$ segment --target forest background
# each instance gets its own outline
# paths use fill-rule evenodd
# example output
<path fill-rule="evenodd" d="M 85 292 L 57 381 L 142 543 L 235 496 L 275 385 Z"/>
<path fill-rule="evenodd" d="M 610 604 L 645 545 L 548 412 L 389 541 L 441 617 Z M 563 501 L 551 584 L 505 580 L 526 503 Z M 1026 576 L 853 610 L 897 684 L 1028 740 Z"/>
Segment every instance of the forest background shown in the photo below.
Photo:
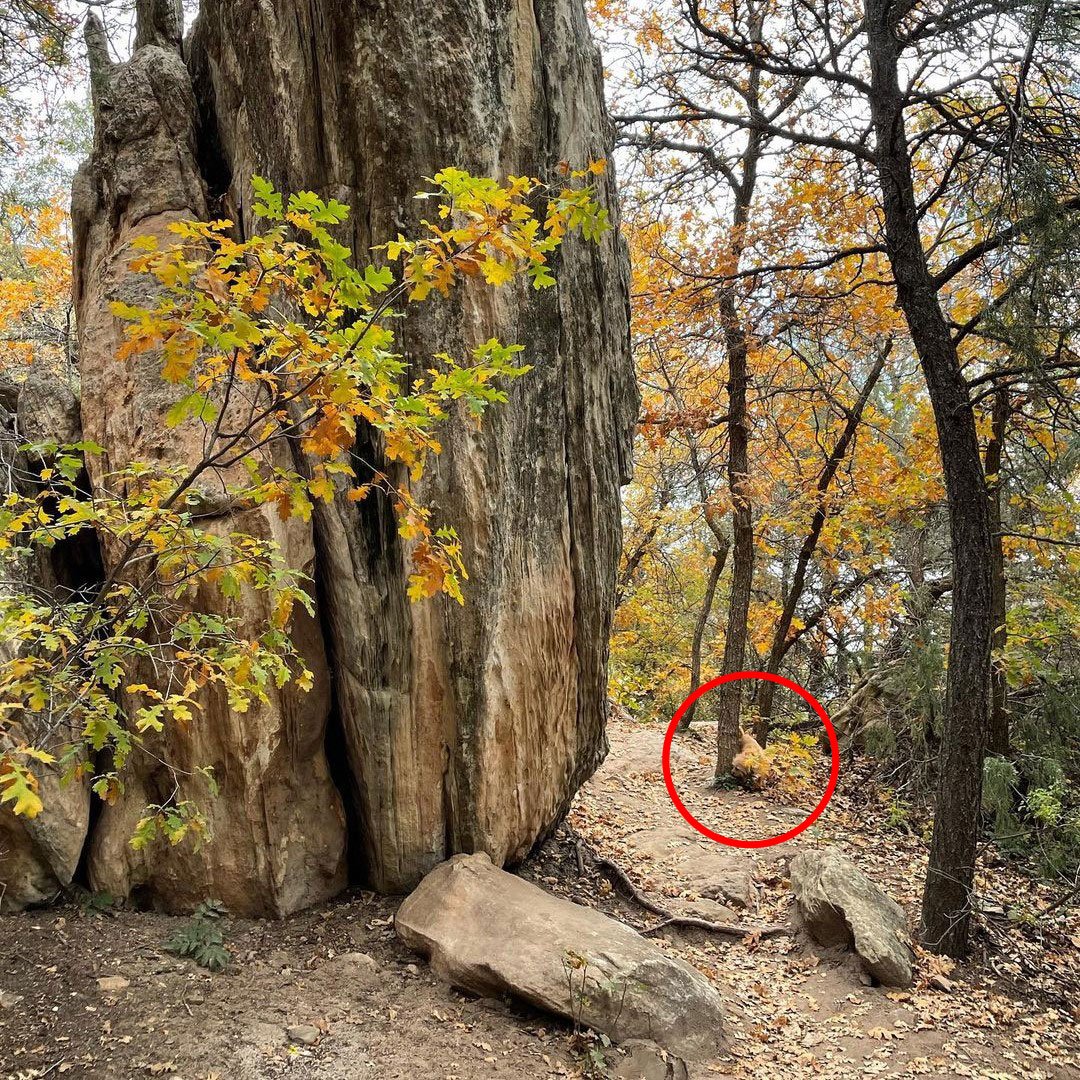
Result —
<path fill-rule="evenodd" d="M 800 681 L 829 708 L 850 751 L 873 763 L 897 826 L 931 832 L 930 804 L 938 797 L 937 864 L 959 890 L 923 917 L 932 938 L 962 952 L 973 849 L 980 835 L 1075 894 L 1080 853 L 1080 418 L 1076 415 L 1080 105 L 1075 57 L 1080 25 L 1073 5 L 1050 2 L 880 6 L 595 2 L 591 14 L 604 50 L 610 108 L 617 127 L 623 228 L 632 254 L 633 340 L 642 395 L 634 483 L 625 492 L 625 538 L 611 656 L 611 698 L 644 722 L 664 722 L 690 690 L 720 672 L 748 668 L 780 672 Z M 5 0 L 0 18 L 0 369 L 5 375 L 42 362 L 74 376 L 68 202 L 71 176 L 90 139 L 81 6 Z M 775 743 L 813 732 L 783 696 L 746 700 L 732 693 L 706 706 L 720 728 L 719 772 L 740 723 Z M 131 12 L 114 3 L 101 8 L 116 58 L 128 55 Z"/>

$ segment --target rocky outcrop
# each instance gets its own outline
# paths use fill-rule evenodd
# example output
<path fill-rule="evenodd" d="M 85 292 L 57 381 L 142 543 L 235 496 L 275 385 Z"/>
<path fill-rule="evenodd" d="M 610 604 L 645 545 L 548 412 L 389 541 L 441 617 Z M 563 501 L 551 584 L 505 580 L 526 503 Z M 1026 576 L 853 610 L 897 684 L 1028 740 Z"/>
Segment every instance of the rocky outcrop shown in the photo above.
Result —
<path fill-rule="evenodd" d="M 804 852 L 791 859 L 790 878 L 800 917 L 813 938 L 823 946 L 853 949 L 870 975 L 883 986 L 908 987 L 912 981 L 912 954 L 903 910 L 863 874 L 854 863 L 835 848 Z"/>
<path fill-rule="evenodd" d="M 309 695 L 289 686 L 271 693 L 270 702 L 241 715 L 232 711 L 217 687 L 205 692 L 200 719 L 183 730 L 174 726 L 133 757 L 126 771 L 124 797 L 104 809 L 94 828 L 89 859 L 90 885 L 122 897 L 136 892 L 142 901 L 168 909 L 188 909 L 210 895 L 238 914 L 284 914 L 333 896 L 345 883 L 345 825 L 340 799 L 330 776 L 323 744 L 331 698 L 325 650 L 317 622 L 300 612 L 291 632 L 316 681 Z M 121 364 L 116 355 L 124 327 L 109 311 L 110 301 L 147 302 L 147 277 L 131 273 L 132 241 L 141 235 L 165 236 L 170 222 L 208 213 L 196 142 L 196 107 L 190 76 L 181 56 L 178 11 L 166 0 L 141 0 L 137 47 L 129 63 L 113 66 L 91 32 L 88 42 L 93 75 L 95 134 L 93 157 L 79 172 L 72 195 L 84 436 L 105 448 L 105 455 L 89 457 L 90 483 L 99 485 L 110 470 L 132 461 L 198 462 L 201 431 L 186 425 L 169 429 L 164 418 L 178 391 L 161 380 L 159 356 L 146 354 Z M 309 574 L 315 569 L 312 527 L 262 509 L 230 510 L 218 497 L 224 478 L 207 473 L 203 494 L 203 526 L 276 539 L 290 565 Z M 206 814 L 213 842 L 200 846 L 155 844 L 136 852 L 129 842 L 145 806 L 165 802 L 177 785 L 177 799 L 193 799 Z M 265 597 L 248 595 L 230 602 L 230 611 L 257 632 L 270 616 Z M 209 588 L 194 601 L 210 611 L 226 602 Z M 221 792 L 213 797 L 196 770 L 211 766 Z M 105 550 L 106 569 L 119 553 Z"/>
<path fill-rule="evenodd" d="M 34 767 L 44 808 L 35 818 L 16 817 L 6 809 L 0 811 L 0 913 L 51 900 L 71 883 L 81 857 L 89 822 L 90 793 L 85 783 L 62 784 L 60 766 L 36 763 Z M 78 441 L 78 399 L 67 381 L 53 373 L 31 369 L 21 383 L 7 382 L 0 388 L 0 494 L 33 486 L 34 469 L 42 467 L 19 449 L 26 443 Z M 64 553 L 42 553 L 38 558 L 5 556 L 0 564 L 0 579 L 25 581 L 46 594 L 62 600 L 71 583 L 58 578 L 54 568 L 55 554 L 65 554 L 65 571 L 82 572 L 79 546 L 69 542 Z M 24 713 L 6 717 L 0 732 L 0 750 L 26 744 L 47 748 L 56 755 L 74 734 L 69 726 L 42 714 Z M 10 644 L 0 640 L 0 662 L 15 658 Z"/>
<path fill-rule="evenodd" d="M 574 793 L 603 757 L 607 645 L 620 536 L 618 486 L 628 478 L 630 434 L 637 403 L 629 354 L 626 259 L 617 229 L 597 245 L 572 238 L 559 253 L 556 290 L 466 285 L 449 301 L 420 305 L 403 320 L 400 348 L 419 370 L 440 350 L 459 356 L 493 335 L 524 344 L 532 370 L 480 430 L 462 418 L 442 434 L 443 452 L 414 491 L 460 533 L 470 574 L 464 607 L 440 599 L 412 606 L 405 596 L 409 567 L 390 506 L 378 497 L 318 507 L 314 526 L 216 505 L 217 527 L 275 536 L 290 563 L 314 576 L 320 616 L 293 629 L 317 683 L 309 696 L 285 689 L 260 710 L 239 717 L 211 694 L 197 723 L 149 748 L 180 771 L 173 776 L 151 755 L 135 755 L 124 797 L 104 810 L 93 831 L 89 862 L 92 885 L 176 909 L 212 894 L 237 913 L 281 913 L 324 899 L 342 886 L 345 825 L 324 752 L 329 719 L 337 778 L 346 798 L 357 876 L 384 891 L 405 890 L 454 851 L 485 851 L 499 864 L 520 859 L 561 817 Z M 83 426 L 107 453 L 91 467 L 91 481 L 134 459 L 187 460 L 196 452 L 181 429 L 167 430 L 161 420 L 172 399 L 153 356 L 117 363 L 121 327 L 108 311 L 110 300 L 146 301 L 147 282 L 127 270 L 135 237 L 161 234 L 178 218 L 228 215 L 242 234 L 253 230 L 250 177 L 259 172 L 285 190 L 311 189 L 349 203 L 349 242 L 359 260 L 372 245 L 416 228 L 421 207 L 411 197 L 438 168 L 455 164 L 483 174 L 557 176 L 557 165 L 606 157 L 613 140 L 603 108 L 599 61 L 579 0 L 446 0 L 330 0 L 325 5 L 208 0 L 183 47 L 180 5 L 172 0 L 139 0 L 135 50 L 128 64 L 113 65 L 95 20 L 88 31 L 95 113 L 94 153 L 76 179 L 73 201 Z M 213 765 L 222 795 L 189 792 L 210 815 L 212 844 L 135 852 L 127 842 L 144 805 L 193 786 L 184 770 Z M 378 438 L 364 431 L 355 453 L 375 467 L 385 467 Z M 602 178 L 602 199 L 615 211 L 613 179 Z M 244 599 L 243 617 L 259 621 L 257 602 Z"/>
<path fill-rule="evenodd" d="M 395 918 L 396 933 L 406 945 L 428 958 L 435 973 L 455 985 L 480 995 L 510 995 L 610 1036 L 613 1040 L 646 1039 L 683 1058 L 697 1060 L 715 1057 L 721 1047 L 723 1027 L 722 1004 L 717 991 L 701 974 L 681 960 L 670 957 L 633 930 L 596 911 L 556 898 L 518 877 L 496 868 L 486 855 L 456 856 L 430 873 L 400 907 Z"/>
<path fill-rule="evenodd" d="M 442 600 L 412 606 L 405 597 L 406 562 L 388 507 L 376 499 L 318 509 L 318 544 L 324 613 L 364 870 L 381 890 L 402 892 L 453 851 L 485 850 L 498 862 L 515 862 L 555 822 L 604 754 L 605 673 L 614 576 L 620 542 L 618 489 L 629 470 L 629 429 L 637 409 L 628 352 L 625 261 L 617 233 L 595 246 L 574 238 L 559 255 L 557 289 L 538 294 L 524 283 L 495 290 L 482 283 L 466 285 L 448 302 L 415 306 L 405 319 L 401 344 L 418 371 L 440 350 L 459 356 L 493 335 L 524 344 L 532 370 L 480 430 L 463 421 L 444 434 L 444 452 L 415 491 L 461 534 L 470 575 L 464 607 Z M 603 109 L 600 67 L 579 0 L 445 0 L 337 0 L 318 9 L 290 0 L 271 7 L 246 0 L 211 0 L 203 5 L 189 47 L 204 127 L 202 145 L 217 156 L 216 193 L 245 229 L 254 228 L 247 189 L 255 171 L 287 190 L 313 189 L 353 207 L 351 245 L 359 260 L 386 238 L 415 231 L 424 208 L 412 196 L 436 170 L 450 163 L 486 175 L 552 175 L 559 161 L 579 163 L 608 155 L 612 138 Z M 360 445 L 364 458 L 383 465 L 377 439 Z M 614 209 L 614 185 L 605 177 L 603 198 Z"/>

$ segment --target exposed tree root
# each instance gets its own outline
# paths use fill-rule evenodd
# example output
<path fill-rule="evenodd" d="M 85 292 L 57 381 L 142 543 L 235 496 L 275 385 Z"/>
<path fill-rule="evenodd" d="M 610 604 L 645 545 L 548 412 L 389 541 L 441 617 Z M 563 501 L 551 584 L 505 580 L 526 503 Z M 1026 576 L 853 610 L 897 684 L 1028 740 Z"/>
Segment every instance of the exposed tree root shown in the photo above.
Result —
<path fill-rule="evenodd" d="M 620 886 L 633 901 L 646 910 L 660 917 L 662 921 L 639 932 L 645 937 L 669 928 L 686 928 L 702 930 L 728 937 L 764 939 L 771 937 L 791 935 L 790 927 L 771 925 L 742 925 L 717 923 L 701 918 L 677 915 L 652 900 L 639 889 L 617 863 L 610 859 L 597 856 L 590 851 L 595 867 Z M 579 868 L 584 866 L 583 852 L 586 848 L 585 842 L 572 830 L 568 830 L 574 846 Z"/>

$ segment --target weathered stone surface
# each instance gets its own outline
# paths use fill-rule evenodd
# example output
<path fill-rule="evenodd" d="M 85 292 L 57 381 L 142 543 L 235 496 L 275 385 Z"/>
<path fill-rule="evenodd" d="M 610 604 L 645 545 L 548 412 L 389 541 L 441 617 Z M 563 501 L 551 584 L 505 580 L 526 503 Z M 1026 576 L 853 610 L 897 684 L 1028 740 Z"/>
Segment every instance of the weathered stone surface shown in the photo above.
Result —
<path fill-rule="evenodd" d="M 647 1040 L 628 1040 L 621 1047 L 627 1056 L 617 1064 L 614 1075 L 622 1080 L 688 1080 L 688 1070 L 685 1062 L 667 1053 L 655 1043 Z"/>
<path fill-rule="evenodd" d="M 460 356 L 492 335 L 527 346 L 523 359 L 534 366 L 481 428 L 459 420 L 440 438 L 445 449 L 414 492 L 460 533 L 470 574 L 464 607 L 443 599 L 412 606 L 405 597 L 408 560 L 385 499 L 317 508 L 317 542 L 327 641 L 335 674 L 364 874 L 382 891 L 404 891 L 454 851 L 486 850 L 498 863 L 517 861 L 558 818 L 604 754 L 605 666 L 620 531 L 617 489 L 629 472 L 630 429 L 637 407 L 628 347 L 626 265 L 617 230 L 597 246 L 574 237 L 558 255 L 558 288 L 539 294 L 522 282 L 497 290 L 471 281 L 447 301 L 414 306 L 403 324 L 401 345 L 419 372 L 437 350 Z M 351 244 L 358 259 L 368 259 L 370 246 L 416 229 L 425 207 L 412 196 L 437 169 L 452 164 L 486 175 L 529 174 L 552 177 L 560 160 L 582 163 L 609 153 L 612 136 L 603 109 L 599 57 L 590 40 L 581 0 L 443 0 L 334 0 L 317 10 L 295 0 L 265 6 L 248 0 L 207 0 L 192 34 L 189 53 L 203 121 L 202 144 L 218 164 L 210 185 L 225 211 L 251 230 L 249 179 L 256 171 L 288 190 L 310 188 L 351 205 Z M 378 441 L 364 434 L 357 454 L 385 468 Z M 601 181 L 603 200 L 615 211 L 614 185 L 609 175 Z"/>
<path fill-rule="evenodd" d="M 441 439 L 445 450 L 414 491 L 460 533 L 471 576 L 465 607 L 439 600 L 412 606 L 405 597 L 410 563 L 385 499 L 319 506 L 314 527 L 224 505 L 209 482 L 200 489 L 217 528 L 244 528 L 279 539 L 289 563 L 314 575 L 321 619 L 295 628 L 299 644 L 316 676 L 316 691 L 306 697 L 287 688 L 266 708 L 238 717 L 213 695 L 190 733 L 169 732 L 155 752 L 181 770 L 212 764 L 223 791 L 216 801 L 181 776 L 181 792 L 208 810 L 215 841 L 201 848 L 131 850 L 127 840 L 143 806 L 172 793 L 174 777 L 145 756 L 129 771 L 125 799 L 105 809 L 93 833 L 89 861 L 92 885 L 180 909 L 212 894 L 237 913 L 282 913 L 325 898 L 343 884 L 344 823 L 323 750 L 328 714 L 334 709 L 360 876 L 383 891 L 406 890 L 453 851 L 485 850 L 499 863 L 517 861 L 558 819 L 603 755 L 607 646 L 620 535 L 618 489 L 629 476 L 631 428 L 638 408 L 629 351 L 626 258 L 617 228 L 599 246 L 573 238 L 559 254 L 557 290 L 467 284 L 450 301 L 421 305 L 403 322 L 401 348 L 419 371 L 437 350 L 460 356 L 492 335 L 525 344 L 534 371 L 511 387 L 511 400 L 480 429 L 458 417 Z M 128 272 L 132 241 L 186 217 L 230 216 L 242 234 L 254 230 L 249 182 L 256 171 L 288 191 L 310 188 L 351 205 L 349 243 L 360 260 L 372 245 L 416 228 L 423 209 L 411 196 L 440 167 L 459 164 L 481 174 L 558 176 L 557 165 L 607 156 L 613 139 L 603 107 L 599 57 L 590 40 L 581 0 L 453 0 L 433 6 L 416 0 L 332 0 L 318 10 L 297 1 L 209 0 L 182 50 L 180 5 L 173 0 L 139 0 L 134 56 L 115 66 L 96 20 L 87 24 L 95 107 L 95 147 L 72 192 L 84 435 L 107 448 L 90 479 L 134 459 L 191 460 L 191 435 L 161 422 L 173 399 L 153 356 L 115 363 L 122 328 L 107 310 L 111 299 L 146 302 L 148 283 Z M 378 438 L 364 431 L 355 452 L 375 468 L 386 467 Z M 600 179 L 603 200 L 615 212 L 613 177 Z M 243 601 L 254 626 L 261 616 L 256 600 Z"/>
<path fill-rule="evenodd" d="M 287 1038 L 289 1042 L 306 1046 L 310 1046 L 314 1045 L 319 1041 L 320 1035 L 320 1030 L 313 1025 L 305 1024 L 289 1026 L 286 1031 Z"/>
<path fill-rule="evenodd" d="M 720 995 L 705 977 L 685 963 L 671 957 L 631 929 L 598 912 L 554 897 L 520 878 L 496 868 L 486 854 L 456 856 L 429 873 L 398 910 L 394 923 L 398 935 L 409 947 L 428 957 L 435 974 L 466 990 L 487 995 L 508 994 L 609 1035 L 613 1040 L 648 1039 L 687 1059 L 713 1058 L 721 1047 L 723 1019 Z"/>
<path fill-rule="evenodd" d="M 68 382 L 56 373 L 32 369 L 19 389 L 17 415 L 20 435 L 26 443 L 53 441 L 63 444 L 79 441 L 81 430 L 80 407 L 79 399 Z"/>
<path fill-rule="evenodd" d="M 62 784 L 58 765 L 34 764 L 44 808 L 35 818 L 15 817 L 8 805 L 0 809 L 0 912 L 17 911 L 26 906 L 50 900 L 72 881 L 86 839 L 89 817 L 89 792 L 85 783 Z M 73 392 L 59 376 L 31 369 L 22 383 L 13 385 L 0 404 L 0 493 L 33 487 L 32 465 L 18 447 L 27 441 L 78 441 L 78 402 Z M 39 714 L 24 713 L 8 717 L 0 729 L 0 749 L 24 744 L 43 746 L 57 755 L 74 735 L 69 726 Z M 2 578 L 22 579 L 51 594 L 66 586 L 56 580 L 52 557 L 14 559 L 8 555 L 0 568 Z M 9 642 L 0 642 L 0 662 L 15 656 Z M 76 562 L 75 545 L 68 544 L 68 555 Z"/>
<path fill-rule="evenodd" d="M 344 885 L 344 820 L 339 797 L 330 777 L 323 744 L 330 703 L 329 677 L 319 625 L 301 612 L 292 633 L 316 680 L 310 695 L 289 686 L 246 714 L 233 713 L 217 690 L 206 693 L 201 716 L 185 731 L 173 728 L 151 747 L 153 754 L 135 754 L 125 777 L 125 797 L 104 809 L 94 829 L 89 862 L 91 885 L 123 896 L 138 891 L 142 900 L 167 909 L 185 909 L 212 895 L 237 914 L 283 914 L 326 899 Z M 100 443 L 107 452 L 89 465 L 95 485 L 109 470 L 134 460 L 198 461 L 202 432 L 185 425 L 169 430 L 163 418 L 178 391 L 160 379 L 160 358 L 149 354 L 121 364 L 115 358 L 123 327 L 108 311 L 113 299 L 146 302 L 151 291 L 146 278 L 130 272 L 131 242 L 140 235 L 166 236 L 170 222 L 208 213 L 195 140 L 195 103 L 190 77 L 180 54 L 176 9 L 166 0 L 141 0 L 137 49 L 128 64 L 112 66 L 89 35 L 95 106 L 94 154 L 77 176 L 73 197 L 83 429 L 86 437 Z M 285 523 L 263 509 L 233 511 L 221 501 L 222 477 L 208 475 L 202 489 L 206 526 L 274 537 L 291 566 L 310 573 L 315 562 L 311 527 L 296 519 Z M 193 798 L 207 815 L 214 841 L 201 847 L 153 845 L 137 853 L 128 842 L 145 806 L 166 799 L 179 783 L 179 798 Z M 243 596 L 231 609 L 256 630 L 269 616 L 263 596 Z M 193 770 L 212 765 L 221 792 L 212 798 Z M 210 589 L 195 602 L 219 608 L 223 599 Z M 108 566 L 118 553 L 105 551 Z"/>
<path fill-rule="evenodd" d="M 790 879 L 799 914 L 814 939 L 826 947 L 841 946 L 854 949 L 871 976 L 883 985 L 905 987 L 912 982 L 912 957 L 903 910 L 863 874 L 854 863 L 834 847 L 803 853 L 791 860 Z"/>
<path fill-rule="evenodd" d="M 34 764 L 44 809 L 34 818 L 15 817 L 6 807 L 0 811 L 0 912 L 18 911 L 27 906 L 52 900 L 71 882 L 77 868 L 87 833 L 89 818 L 89 793 L 85 784 L 61 785 L 61 771 L 54 765 Z M 38 737 L 43 718 L 32 716 L 10 723 L 0 737 L 0 744 L 42 743 Z M 60 742 L 70 738 L 70 733 L 61 733 Z"/>

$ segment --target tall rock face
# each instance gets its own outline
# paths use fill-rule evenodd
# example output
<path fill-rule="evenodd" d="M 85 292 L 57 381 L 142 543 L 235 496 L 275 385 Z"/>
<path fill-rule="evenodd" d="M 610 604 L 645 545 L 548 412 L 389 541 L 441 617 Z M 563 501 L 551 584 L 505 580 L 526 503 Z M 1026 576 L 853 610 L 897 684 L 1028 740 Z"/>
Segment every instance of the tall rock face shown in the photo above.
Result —
<path fill-rule="evenodd" d="M 201 716 L 185 730 L 174 727 L 133 757 L 125 773 L 125 797 L 104 808 L 92 831 L 88 863 L 91 886 L 119 895 L 133 894 L 156 906 L 182 910 L 213 896 L 239 914 L 284 914 L 331 897 L 345 882 L 345 823 L 323 748 L 330 694 L 325 652 L 318 623 L 302 614 L 292 633 L 317 682 L 310 695 L 288 686 L 245 714 L 232 713 L 218 687 L 204 694 Z M 152 283 L 129 269 L 137 236 L 167 237 L 170 222 L 206 215 L 204 184 L 197 164 L 195 103 L 190 77 L 180 54 L 179 15 L 163 0 L 149 0 L 140 6 L 137 46 L 129 63 L 112 66 L 92 31 L 88 41 L 93 74 L 96 137 L 92 159 L 79 171 L 72 194 L 76 255 L 75 301 L 78 319 L 83 435 L 105 447 L 104 456 L 89 458 L 92 484 L 100 485 L 109 471 L 132 461 L 198 462 L 202 432 L 188 426 L 169 429 L 164 416 L 180 391 L 161 380 L 161 357 L 149 354 L 121 364 L 116 358 L 124 327 L 108 310 L 112 300 L 145 303 Z M 291 565 L 310 573 L 314 563 L 312 529 L 298 520 L 285 523 L 265 509 L 233 510 L 220 499 L 222 477 L 207 474 L 201 512 L 206 527 L 275 537 Z M 128 843 L 145 806 L 191 798 L 206 814 L 213 841 L 196 849 L 190 843 L 167 849 L 163 840 L 138 852 Z M 257 634 L 270 615 L 264 595 L 231 600 L 230 611 Z M 211 766 L 221 793 L 213 798 L 196 770 Z M 205 608 L 226 602 L 213 592 L 195 600 Z M 104 546 L 105 569 L 114 565 L 119 553 Z M 140 676 L 152 684 L 154 671 Z"/>
<path fill-rule="evenodd" d="M 346 799 L 357 876 L 384 891 L 403 891 L 454 852 L 485 851 L 499 864 L 516 862 L 556 822 L 603 756 L 608 638 L 620 541 L 619 486 L 629 479 L 631 430 L 638 405 L 629 350 L 626 256 L 617 230 L 595 245 L 572 237 L 560 251 L 552 290 L 467 283 L 449 298 L 412 306 L 401 328 L 400 348 L 420 372 L 437 351 L 462 357 L 491 336 L 523 344 L 531 370 L 479 429 L 460 417 L 441 434 L 443 449 L 413 493 L 459 531 L 470 575 L 463 607 L 443 598 L 412 605 L 405 596 L 409 564 L 389 505 L 378 497 L 318 507 L 313 532 L 256 515 L 229 528 L 274 529 L 290 562 L 310 570 L 318 586 L 319 624 L 298 628 L 320 687 L 309 696 L 285 694 L 258 718 L 231 716 L 219 702 L 168 751 L 181 763 L 215 763 L 224 789 L 214 809 L 215 840 L 196 854 L 170 848 L 140 858 L 123 843 L 137 813 L 159 790 L 163 779 L 150 768 L 95 828 L 91 861 L 95 881 L 123 892 L 138 888 L 162 906 L 178 907 L 211 890 L 237 910 L 289 910 L 331 893 L 341 883 L 339 810 L 322 755 L 329 711 L 336 776 Z M 358 260 L 369 260 L 371 246 L 416 230 L 425 205 L 412 197 L 439 168 L 452 164 L 482 175 L 528 174 L 556 180 L 560 161 L 580 166 L 611 151 L 598 57 L 579 0 L 334 0 L 207 0 L 180 56 L 177 13 L 168 0 L 141 0 L 136 54 L 122 68 L 96 62 L 97 131 L 93 158 L 80 174 L 75 193 L 84 426 L 108 450 L 107 463 L 192 452 L 163 433 L 160 417 L 168 402 L 152 360 L 120 365 L 113 358 L 120 331 L 106 304 L 147 286 L 126 271 L 132 238 L 162 231 L 175 216 L 229 215 L 244 234 L 255 230 L 249 183 L 256 172 L 286 191 L 310 189 L 350 205 L 351 244 Z M 368 432 L 357 441 L 356 460 L 384 468 L 379 441 Z M 611 174 L 601 179 L 601 199 L 615 213 Z"/>

